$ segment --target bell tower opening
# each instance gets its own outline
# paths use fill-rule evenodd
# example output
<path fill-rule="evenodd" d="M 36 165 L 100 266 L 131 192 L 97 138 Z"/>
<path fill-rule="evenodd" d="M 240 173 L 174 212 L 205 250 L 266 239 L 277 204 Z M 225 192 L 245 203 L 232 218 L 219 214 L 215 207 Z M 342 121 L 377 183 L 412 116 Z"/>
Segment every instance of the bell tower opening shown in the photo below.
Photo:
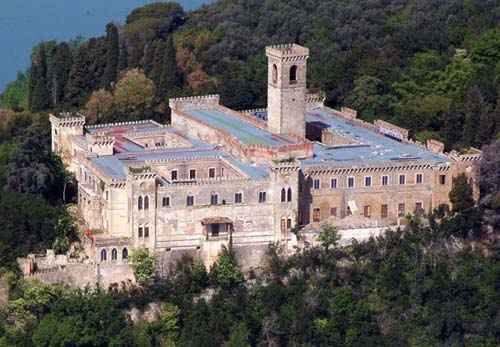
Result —
<path fill-rule="evenodd" d="M 268 58 L 268 127 L 274 133 L 298 136 L 304 139 L 305 135 L 306 93 L 306 79 L 307 61 L 309 54 L 309 49 L 296 44 L 287 44 L 283 45 L 271 46 L 266 47 L 266 54 Z"/>

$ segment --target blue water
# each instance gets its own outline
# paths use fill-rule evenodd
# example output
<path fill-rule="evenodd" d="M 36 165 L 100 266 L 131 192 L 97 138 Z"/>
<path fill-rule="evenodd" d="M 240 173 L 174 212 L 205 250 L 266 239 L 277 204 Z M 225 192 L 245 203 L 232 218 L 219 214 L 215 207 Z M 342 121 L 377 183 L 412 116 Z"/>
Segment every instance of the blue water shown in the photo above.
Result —
<path fill-rule="evenodd" d="M 152 0 L 0 0 L 0 92 L 4 90 L 5 85 L 16 78 L 17 71 L 24 70 L 29 64 L 29 58 L 32 47 L 40 41 L 55 40 L 59 41 L 72 39 L 80 34 L 86 38 L 103 35 L 105 31 L 105 25 L 111 21 L 124 23 L 126 17 L 133 9 L 156 1 Z M 212 2 L 207 0 L 176 0 L 187 10 L 194 9 L 205 3 Z"/>

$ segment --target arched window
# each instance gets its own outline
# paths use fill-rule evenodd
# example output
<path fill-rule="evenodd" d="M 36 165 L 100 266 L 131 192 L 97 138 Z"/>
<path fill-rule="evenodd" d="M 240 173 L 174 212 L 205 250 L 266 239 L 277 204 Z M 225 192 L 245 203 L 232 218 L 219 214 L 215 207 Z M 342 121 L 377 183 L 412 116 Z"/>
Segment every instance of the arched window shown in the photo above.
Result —
<path fill-rule="evenodd" d="M 186 202 L 187 206 L 193 206 L 194 204 L 194 196 L 192 195 L 188 195 L 187 198 Z"/>
<path fill-rule="evenodd" d="M 272 76 L 273 83 L 276 83 L 278 78 L 278 69 L 275 63 L 274 65 L 273 63 Z"/>
<path fill-rule="evenodd" d="M 286 221 L 285 217 L 282 217 L 281 219 L 281 223 L 280 228 L 281 226 L 281 230 L 283 233 L 286 229 Z"/>
<path fill-rule="evenodd" d="M 138 209 L 141 210 L 143 209 L 143 200 L 142 196 L 139 196 L 138 201 Z"/>
<path fill-rule="evenodd" d="M 115 249 L 113 249 L 111 255 L 112 259 L 111 257 L 112 260 L 117 260 L 117 250 Z"/>
<path fill-rule="evenodd" d="M 290 202 L 292 201 L 292 192 L 291 188 L 288 188 L 287 197 L 287 201 Z"/>
<path fill-rule="evenodd" d="M 297 67 L 298 66 L 294 65 L 290 68 L 290 76 L 289 74 L 290 79 L 290 83 L 295 83 L 297 80 Z"/>
<path fill-rule="evenodd" d="M 140 226 L 138 228 L 138 237 L 141 238 L 143 237 L 143 228 L 144 227 Z"/>
<path fill-rule="evenodd" d="M 122 259 L 127 259 L 128 257 L 128 252 L 127 248 L 124 248 L 122 251 Z"/>
<path fill-rule="evenodd" d="M 105 249 L 102 249 L 101 252 L 101 261 L 106 261 L 107 259 L 107 253 Z"/>
<path fill-rule="evenodd" d="M 281 193 L 281 202 L 285 202 L 286 200 L 286 192 L 285 188 L 282 188 Z"/>
<path fill-rule="evenodd" d="M 149 209 L 149 198 L 150 197 L 146 196 L 144 198 L 144 209 L 147 210 Z"/>
<path fill-rule="evenodd" d="M 144 229 L 144 237 L 147 238 L 149 237 L 149 227 L 147 224 Z"/>
<path fill-rule="evenodd" d="M 217 205 L 218 203 L 218 194 L 214 193 L 212 193 L 211 196 L 211 205 Z"/>
<path fill-rule="evenodd" d="M 162 206 L 165 207 L 169 207 L 170 205 L 170 197 L 168 196 L 164 196 L 162 200 Z"/>

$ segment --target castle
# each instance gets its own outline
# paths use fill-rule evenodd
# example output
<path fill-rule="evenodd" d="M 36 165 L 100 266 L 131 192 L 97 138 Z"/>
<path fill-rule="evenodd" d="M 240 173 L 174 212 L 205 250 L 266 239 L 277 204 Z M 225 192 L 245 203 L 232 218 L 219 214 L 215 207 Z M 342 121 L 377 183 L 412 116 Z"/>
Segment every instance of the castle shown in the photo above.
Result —
<path fill-rule="evenodd" d="M 170 99 L 171 125 L 167 126 L 151 121 L 143 121 L 85 126 L 85 116 L 64 114 L 50 117 L 52 128 L 52 150 L 60 155 L 70 171 L 74 172 L 79 184 L 78 205 L 80 213 L 90 229 L 99 230 L 100 234 L 92 236 L 92 260 L 101 266 L 125 262 L 132 249 L 142 246 L 160 255 L 160 271 L 184 251 L 202 259 L 208 265 L 214 261 L 223 246 L 233 248 L 241 264 L 246 267 L 259 265 L 269 243 L 280 243 L 290 252 L 297 243 L 295 227 L 300 227 L 304 236 L 313 240 L 322 223 L 327 222 L 337 225 L 347 237 L 365 236 L 389 226 L 403 224 L 408 213 L 420 214 L 449 202 L 448 194 L 451 189 L 453 176 L 465 171 L 474 189 L 474 162 L 481 155 L 478 151 L 467 154 L 443 153 L 443 144 L 432 139 L 424 146 L 409 139 L 407 130 L 380 120 L 370 124 L 358 119 L 355 109 L 343 108 L 339 111 L 324 106 L 322 96 L 307 93 L 306 73 L 309 50 L 296 44 L 267 46 L 268 68 L 268 108 L 238 112 L 222 106 L 217 95 Z"/>

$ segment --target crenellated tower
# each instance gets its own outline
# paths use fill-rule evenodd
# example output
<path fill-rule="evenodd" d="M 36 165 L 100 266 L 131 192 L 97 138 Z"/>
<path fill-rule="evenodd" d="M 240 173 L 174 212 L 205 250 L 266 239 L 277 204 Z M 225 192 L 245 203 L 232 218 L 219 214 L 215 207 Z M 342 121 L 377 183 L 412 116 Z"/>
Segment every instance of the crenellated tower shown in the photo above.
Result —
<path fill-rule="evenodd" d="M 271 131 L 280 134 L 285 134 L 305 137 L 306 92 L 306 82 L 307 60 L 309 56 L 309 49 L 296 44 L 287 44 L 266 47 L 266 54 L 268 58 L 268 126 Z"/>

